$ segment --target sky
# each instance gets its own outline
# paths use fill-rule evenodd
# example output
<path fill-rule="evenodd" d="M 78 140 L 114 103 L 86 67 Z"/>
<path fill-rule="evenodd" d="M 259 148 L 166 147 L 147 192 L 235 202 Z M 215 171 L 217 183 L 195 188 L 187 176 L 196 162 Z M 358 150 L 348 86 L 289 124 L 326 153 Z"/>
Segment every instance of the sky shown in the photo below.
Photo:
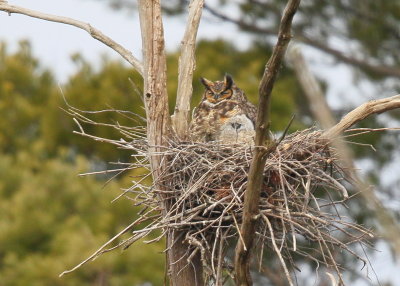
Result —
<path fill-rule="evenodd" d="M 19 39 L 29 39 L 33 45 L 34 54 L 38 56 L 46 66 L 52 67 L 60 81 L 64 81 L 74 70 L 74 65 L 70 59 L 70 55 L 77 52 L 81 53 L 86 59 L 94 63 L 99 61 L 100 55 L 105 54 L 113 58 L 119 59 L 120 57 L 117 53 L 91 37 L 88 33 L 75 27 L 57 23 L 52 23 L 28 17 L 24 15 L 13 14 L 9 16 L 4 13 L 0 15 L 0 39 L 8 42 L 11 48 L 15 48 Z M 80 0 L 59 0 L 55 1 L 47 0 L 37 0 L 33 1 L 15 0 L 8 3 L 51 14 L 69 17 L 88 23 L 97 28 L 117 42 L 133 52 L 135 57 L 141 59 L 141 46 L 139 20 L 138 14 L 134 12 L 118 11 L 111 10 L 106 4 L 98 1 Z M 203 21 L 198 34 L 198 38 L 217 38 L 222 37 L 228 39 L 235 40 L 241 48 L 246 48 L 250 42 L 250 38 L 244 34 L 239 33 L 231 25 L 220 22 L 214 23 Z M 183 17 L 175 17 L 164 20 L 165 37 L 167 50 L 171 51 L 177 49 L 184 33 L 185 25 Z M 215 30 L 215 24 L 219 26 Z"/>
<path fill-rule="evenodd" d="M 90 37 L 87 33 L 74 27 L 56 23 L 51 23 L 21 15 L 14 14 L 10 16 L 0 11 L 0 41 L 6 41 L 10 50 L 15 50 L 20 40 L 27 39 L 31 42 L 34 54 L 39 58 L 44 66 L 50 68 L 55 74 L 60 83 L 64 83 L 76 68 L 70 58 L 73 53 L 81 53 L 85 59 L 94 64 L 100 62 L 101 56 L 105 54 L 111 58 L 120 59 L 119 55 L 106 46 Z M 137 13 L 111 10 L 106 4 L 99 1 L 81 0 L 37 0 L 33 1 L 23 0 L 9 0 L 10 4 L 21 6 L 47 13 L 69 17 L 89 23 L 131 51 L 137 58 L 141 59 L 141 46 L 139 21 Z M 311 70 L 321 78 L 328 80 L 329 87 L 327 96 L 329 104 L 334 108 L 343 107 L 343 102 L 349 108 L 358 104 L 366 98 L 374 98 L 373 90 L 368 84 L 360 82 L 355 88 L 350 70 L 344 65 L 331 66 L 332 59 L 313 49 L 303 49 L 306 58 L 311 66 Z M 245 49 L 251 43 L 251 37 L 239 31 L 232 25 L 211 19 L 209 15 L 205 14 L 198 33 L 198 39 L 205 38 L 209 39 L 222 38 L 235 42 L 239 48 Z M 185 29 L 185 20 L 183 16 L 179 18 L 165 18 L 164 25 L 167 50 L 172 51 L 178 48 Z M 390 259 L 389 250 L 383 245 L 378 249 L 384 252 L 374 256 L 374 263 L 375 270 L 383 283 L 385 277 L 391 277 L 395 266 Z M 341 43 L 336 43 L 339 47 Z"/>
<path fill-rule="evenodd" d="M 11 50 L 16 48 L 19 40 L 24 39 L 29 39 L 33 47 L 34 54 L 39 57 L 44 65 L 51 68 L 55 73 L 57 78 L 61 83 L 66 81 L 69 75 L 74 72 L 75 66 L 69 57 L 73 54 L 79 52 L 88 61 L 94 63 L 100 62 L 101 55 L 106 55 L 112 58 L 120 59 L 119 55 L 106 46 L 90 37 L 88 33 L 75 27 L 57 23 L 52 23 L 28 17 L 24 15 L 13 14 L 9 16 L 4 13 L 0 14 L 0 39 L 7 42 Z M 138 14 L 134 12 L 114 11 L 107 6 L 105 1 L 77 0 L 37 0 L 33 1 L 21 0 L 10 0 L 9 4 L 16 5 L 46 13 L 69 17 L 88 23 L 99 29 L 105 34 L 131 51 L 137 58 L 141 59 L 141 46 L 139 20 Z M 332 108 L 343 107 L 343 101 L 350 107 L 360 103 L 365 96 L 370 96 L 367 91 L 371 90 L 367 85 L 364 89 L 360 83 L 355 89 L 352 80 L 351 71 L 344 65 L 337 65 L 332 69 L 332 59 L 314 49 L 303 48 L 303 52 L 311 65 L 311 69 L 321 78 L 329 81 L 334 77 L 335 83 L 329 85 L 327 96 L 328 102 Z M 232 42 L 238 47 L 244 49 L 249 46 L 251 39 L 247 34 L 241 32 L 233 25 L 214 19 L 205 12 L 198 33 L 198 39 L 206 38 L 210 39 L 223 38 Z M 172 51 L 178 48 L 185 29 L 185 17 L 164 18 L 164 27 L 167 50 Z M 231 8 L 229 15 L 235 15 L 236 11 Z M 360 97 L 360 88 L 363 89 L 363 97 Z M 334 44 L 341 46 L 340 42 Z"/>

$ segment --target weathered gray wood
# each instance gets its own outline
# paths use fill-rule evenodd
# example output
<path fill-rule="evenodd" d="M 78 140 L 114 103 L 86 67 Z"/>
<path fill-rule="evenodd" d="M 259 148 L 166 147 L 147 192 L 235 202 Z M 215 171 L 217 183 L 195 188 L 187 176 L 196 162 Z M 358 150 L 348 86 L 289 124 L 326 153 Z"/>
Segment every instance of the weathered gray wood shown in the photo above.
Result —
<path fill-rule="evenodd" d="M 193 73 L 195 69 L 195 53 L 197 33 L 202 13 L 202 9 L 204 4 L 204 0 L 192 0 L 189 7 L 189 14 L 185 33 L 181 43 L 178 72 L 178 81 L 177 96 L 174 114 L 172 115 L 173 126 L 176 133 L 181 139 L 185 139 L 188 131 L 188 125 L 191 99 L 193 91 L 192 83 L 193 77 Z"/>
<path fill-rule="evenodd" d="M 162 146 L 166 146 L 166 141 L 172 130 L 168 109 L 168 102 L 166 68 L 166 62 L 163 27 L 160 2 L 159 0 L 139 0 L 139 12 L 141 25 L 144 73 L 144 97 L 147 121 L 147 134 L 149 145 L 150 162 L 154 181 L 166 168 L 166 162 L 158 152 L 163 151 Z M 168 273 L 171 285 L 178 286 L 194 285 L 203 286 L 202 276 L 200 259 L 194 261 L 194 265 L 188 265 L 184 255 L 187 251 L 188 245 L 184 240 L 184 233 L 179 232 L 175 232 L 175 239 L 170 231 L 167 234 L 167 261 Z M 169 207 L 167 199 L 165 200 L 162 207 L 164 212 L 168 211 Z M 164 187 L 161 185 L 156 187 L 162 191 Z"/>

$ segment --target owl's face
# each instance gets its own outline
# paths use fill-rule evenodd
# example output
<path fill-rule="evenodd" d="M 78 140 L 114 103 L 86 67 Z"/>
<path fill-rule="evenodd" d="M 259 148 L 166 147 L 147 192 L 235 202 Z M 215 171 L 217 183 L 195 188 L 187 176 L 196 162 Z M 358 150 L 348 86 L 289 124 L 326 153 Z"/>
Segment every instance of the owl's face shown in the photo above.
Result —
<path fill-rule="evenodd" d="M 233 93 L 232 87 L 233 83 L 233 78 L 229 75 L 225 75 L 224 80 L 225 81 L 219 81 L 213 82 L 204 78 L 201 78 L 201 82 L 205 87 L 206 88 L 204 98 L 209 102 L 215 104 L 224 100 L 229 99 L 232 97 Z"/>

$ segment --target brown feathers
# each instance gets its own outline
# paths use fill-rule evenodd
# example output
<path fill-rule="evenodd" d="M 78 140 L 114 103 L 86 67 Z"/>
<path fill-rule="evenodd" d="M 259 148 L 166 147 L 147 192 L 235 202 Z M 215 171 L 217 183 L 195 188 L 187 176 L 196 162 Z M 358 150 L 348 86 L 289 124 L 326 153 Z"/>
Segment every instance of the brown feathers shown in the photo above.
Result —
<path fill-rule="evenodd" d="M 244 130 L 248 134 L 253 134 L 247 131 L 254 131 L 254 126 L 256 114 L 256 107 L 248 101 L 243 91 L 235 85 L 231 76 L 226 74 L 223 81 L 217 81 L 213 82 L 205 78 L 200 79 L 205 88 L 202 100 L 193 113 L 192 121 L 190 125 L 192 140 L 202 142 L 222 140 L 221 134 L 221 130 L 228 130 L 232 129 L 235 134 Z M 223 126 L 226 124 L 230 124 L 227 129 Z M 234 117 L 241 116 L 239 119 Z M 230 142 L 221 142 L 225 144 Z M 230 138 L 230 136 L 226 137 L 223 138 Z"/>

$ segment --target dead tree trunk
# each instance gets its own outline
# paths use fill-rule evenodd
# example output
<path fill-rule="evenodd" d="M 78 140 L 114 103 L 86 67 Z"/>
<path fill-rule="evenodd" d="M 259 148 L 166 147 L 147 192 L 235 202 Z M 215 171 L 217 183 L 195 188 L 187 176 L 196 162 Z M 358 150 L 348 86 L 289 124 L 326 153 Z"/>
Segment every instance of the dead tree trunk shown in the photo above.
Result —
<path fill-rule="evenodd" d="M 144 97 L 147 119 L 147 134 L 149 145 L 150 162 L 152 170 L 153 179 L 156 183 L 160 173 L 164 171 L 166 167 L 166 160 L 162 156 L 157 154 L 166 144 L 166 140 L 172 130 L 171 122 L 169 115 L 166 72 L 166 60 L 164 43 L 163 24 L 162 22 L 160 0 L 149 1 L 145 0 L 139 0 L 139 12 L 141 25 L 144 65 Z M 173 232 L 169 231 L 166 238 L 167 242 L 167 263 L 168 273 L 171 284 L 175 286 L 196 285 L 200 286 L 203 285 L 203 281 L 200 258 L 195 259 L 192 265 L 188 265 L 186 254 L 188 245 L 185 241 L 185 233 L 177 231 Z M 162 209 L 167 212 L 171 203 L 164 198 Z M 161 185 L 157 185 L 157 190 L 162 191 L 165 187 Z"/>

